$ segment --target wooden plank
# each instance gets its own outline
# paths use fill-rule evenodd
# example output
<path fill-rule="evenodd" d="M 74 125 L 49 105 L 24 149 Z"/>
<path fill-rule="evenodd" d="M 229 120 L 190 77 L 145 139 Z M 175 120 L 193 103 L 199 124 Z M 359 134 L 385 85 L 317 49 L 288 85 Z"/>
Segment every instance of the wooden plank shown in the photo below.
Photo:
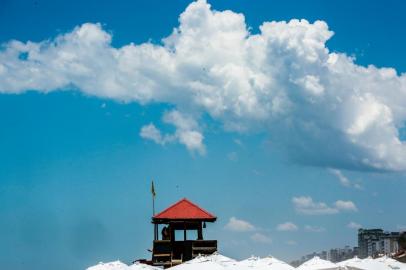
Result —
<path fill-rule="evenodd" d="M 217 250 L 217 248 L 213 247 L 201 247 L 197 248 L 193 248 L 194 252 L 196 250 L 203 250 L 201 251 L 208 250 Z"/>

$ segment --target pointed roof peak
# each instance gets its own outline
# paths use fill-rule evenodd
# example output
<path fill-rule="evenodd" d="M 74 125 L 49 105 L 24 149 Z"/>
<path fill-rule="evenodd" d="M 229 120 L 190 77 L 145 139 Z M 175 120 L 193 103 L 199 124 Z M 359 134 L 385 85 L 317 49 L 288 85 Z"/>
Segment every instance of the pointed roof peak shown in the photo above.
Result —
<path fill-rule="evenodd" d="M 183 197 L 182 199 L 170 206 L 166 209 L 159 213 L 153 216 L 153 220 L 198 220 L 212 222 L 216 221 L 216 216 L 213 215 L 188 199 Z"/>

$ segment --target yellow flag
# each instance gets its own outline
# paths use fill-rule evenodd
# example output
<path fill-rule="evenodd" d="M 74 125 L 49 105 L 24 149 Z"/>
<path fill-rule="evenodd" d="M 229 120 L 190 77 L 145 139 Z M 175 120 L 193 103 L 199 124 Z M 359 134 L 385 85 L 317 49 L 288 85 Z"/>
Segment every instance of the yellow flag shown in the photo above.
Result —
<path fill-rule="evenodd" d="M 156 195 L 154 184 L 154 183 L 152 179 L 151 188 L 151 192 L 153 197 L 157 196 Z"/>

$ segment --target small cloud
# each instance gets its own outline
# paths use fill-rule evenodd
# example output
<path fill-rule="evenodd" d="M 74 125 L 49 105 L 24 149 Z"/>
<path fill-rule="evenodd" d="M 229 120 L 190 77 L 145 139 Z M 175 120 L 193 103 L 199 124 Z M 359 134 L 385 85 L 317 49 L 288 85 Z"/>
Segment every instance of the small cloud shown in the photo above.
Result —
<path fill-rule="evenodd" d="M 244 145 L 240 139 L 234 139 L 233 142 L 237 145 L 241 147 L 245 146 Z"/>
<path fill-rule="evenodd" d="M 346 211 L 350 211 L 357 212 L 358 210 L 358 209 L 355 204 L 351 201 L 345 201 L 339 200 L 335 202 L 335 207 L 339 210 Z"/>
<path fill-rule="evenodd" d="M 225 225 L 225 229 L 232 231 L 239 232 L 246 232 L 255 230 L 255 226 L 250 223 L 247 221 L 240 219 L 235 218 L 237 217 L 232 217 L 228 220 L 230 221 Z"/>
<path fill-rule="evenodd" d="M 229 154 L 228 152 L 227 158 L 231 161 L 238 161 L 238 154 L 235 152 L 230 152 Z"/>
<path fill-rule="evenodd" d="M 292 202 L 296 211 L 299 213 L 307 215 L 316 215 L 335 214 L 339 211 L 335 208 L 329 207 L 326 203 L 322 202 L 314 202 L 312 198 L 308 196 L 302 196 L 298 197 L 294 197 L 292 198 Z"/>
<path fill-rule="evenodd" d="M 164 114 L 163 121 L 168 124 L 174 125 L 176 127 L 176 131 L 173 136 L 178 140 L 178 142 L 186 146 L 189 151 L 193 152 L 195 151 L 202 155 L 206 153 L 205 146 L 203 142 L 204 138 L 203 134 L 199 131 L 199 127 L 197 122 L 191 115 L 182 113 L 177 110 L 173 110 Z"/>
<path fill-rule="evenodd" d="M 357 183 L 353 183 L 350 179 L 343 174 L 341 170 L 330 168 L 329 171 L 332 174 L 337 177 L 337 178 L 342 186 L 350 188 L 361 189 L 362 189 L 362 187 L 361 185 Z"/>
<path fill-rule="evenodd" d="M 140 135 L 142 138 L 151 140 L 158 144 L 164 145 L 167 143 L 178 142 L 181 144 L 185 145 L 187 149 L 191 152 L 198 152 L 200 155 L 204 155 L 206 151 L 204 143 L 203 144 L 204 137 L 200 131 L 197 122 L 189 115 L 185 115 L 176 110 L 172 110 L 174 111 L 166 112 L 163 118 L 164 123 L 169 124 L 175 126 L 176 130 L 174 134 L 164 134 L 152 123 L 141 128 Z"/>
<path fill-rule="evenodd" d="M 302 196 L 298 197 L 293 197 L 292 202 L 296 211 L 301 214 L 310 215 L 320 215 L 337 214 L 343 211 L 354 211 L 354 212 L 358 211 L 357 207 L 352 201 L 348 201 L 338 200 L 334 203 L 334 206 L 329 206 L 323 202 L 314 202 L 310 196 Z"/>
<path fill-rule="evenodd" d="M 325 228 L 320 226 L 316 226 L 306 225 L 304 229 L 306 230 L 304 231 L 318 233 L 325 232 L 326 230 Z"/>
<path fill-rule="evenodd" d="M 106 103 L 102 103 L 100 107 L 103 109 L 106 108 L 107 104 L 106 106 Z"/>
<path fill-rule="evenodd" d="M 362 228 L 362 225 L 358 223 L 354 222 L 350 222 L 347 226 L 347 228 L 353 229 L 357 229 Z"/>
<path fill-rule="evenodd" d="M 353 185 L 355 189 L 362 190 L 363 188 L 360 184 L 356 183 L 353 184 L 355 185 Z"/>
<path fill-rule="evenodd" d="M 258 176 L 263 174 L 259 171 L 255 169 L 254 168 L 252 172 L 254 172 L 252 173 Z"/>
<path fill-rule="evenodd" d="M 289 240 L 285 242 L 287 243 L 285 244 L 293 246 L 299 244 L 295 241 L 293 240 Z"/>
<path fill-rule="evenodd" d="M 280 223 L 277 227 L 277 230 L 280 231 L 296 231 L 298 230 L 298 226 L 291 222 L 286 222 L 281 224 Z"/>
<path fill-rule="evenodd" d="M 151 124 L 146 125 L 141 128 L 140 135 L 142 138 L 151 140 L 158 144 L 164 145 L 166 143 L 165 140 L 162 135 L 160 130 L 156 128 L 156 127 L 153 123 L 149 123 Z"/>
<path fill-rule="evenodd" d="M 272 242 L 272 239 L 270 237 L 260 233 L 256 233 L 254 234 L 250 237 L 252 241 L 260 243 L 266 243 L 268 244 Z"/>
<path fill-rule="evenodd" d="M 330 172 L 337 177 L 341 185 L 346 186 L 344 187 L 349 187 L 351 186 L 351 182 L 350 181 L 347 177 L 343 175 L 341 171 L 337 169 L 329 169 Z"/>

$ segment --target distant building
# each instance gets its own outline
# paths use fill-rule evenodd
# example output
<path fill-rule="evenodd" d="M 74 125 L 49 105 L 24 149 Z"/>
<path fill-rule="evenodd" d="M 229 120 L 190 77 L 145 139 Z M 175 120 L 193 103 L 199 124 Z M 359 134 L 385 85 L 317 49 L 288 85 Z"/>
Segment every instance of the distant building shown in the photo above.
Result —
<path fill-rule="evenodd" d="M 336 262 L 338 258 L 338 249 L 330 249 L 327 253 L 327 260 L 331 261 L 332 262 Z"/>
<path fill-rule="evenodd" d="M 327 253 L 327 260 L 331 261 L 332 262 L 338 262 L 353 258 L 354 257 L 358 255 L 358 247 L 351 248 L 350 246 L 345 246 L 344 248 L 340 248 L 330 249 Z"/>
<path fill-rule="evenodd" d="M 370 256 L 374 257 L 380 255 L 390 255 L 395 253 L 399 251 L 398 241 L 400 234 L 399 232 L 385 232 L 381 229 L 359 229 L 358 234 L 359 258 L 365 258 Z"/>
<path fill-rule="evenodd" d="M 316 256 L 320 257 L 321 259 L 328 260 L 332 262 L 338 262 L 353 258 L 353 257 L 358 255 L 358 247 L 350 248 L 352 247 L 346 246 L 343 248 L 336 248 L 328 250 L 329 251 L 314 252 L 304 256 L 299 260 L 292 261 L 290 264 L 296 267 L 309 260 Z"/>
<path fill-rule="evenodd" d="M 361 258 L 365 258 L 369 256 L 372 256 L 373 248 L 373 243 L 377 242 L 382 237 L 384 233 L 382 229 L 359 229 L 358 232 L 358 237 L 359 257 Z"/>
<path fill-rule="evenodd" d="M 308 260 L 316 256 L 334 262 L 339 262 L 356 257 L 357 256 L 361 258 L 374 257 L 385 255 L 397 257 L 396 258 L 401 261 L 406 261 L 406 231 L 401 241 L 405 247 L 403 248 L 398 244 L 401 237 L 401 232 L 386 232 L 382 229 L 358 229 L 358 247 L 345 246 L 344 248 L 335 248 L 327 251 L 315 252 L 309 254 L 301 257 L 301 259 L 293 261 L 289 264 L 296 267 Z"/>
<path fill-rule="evenodd" d="M 401 262 L 402 262 L 406 263 L 406 231 L 403 231 L 402 233 L 401 231 L 398 242 L 399 250 L 394 256 L 395 259 Z"/>
<path fill-rule="evenodd" d="M 319 257 L 322 259 L 327 260 L 327 251 L 323 251 L 321 252 Z"/>

